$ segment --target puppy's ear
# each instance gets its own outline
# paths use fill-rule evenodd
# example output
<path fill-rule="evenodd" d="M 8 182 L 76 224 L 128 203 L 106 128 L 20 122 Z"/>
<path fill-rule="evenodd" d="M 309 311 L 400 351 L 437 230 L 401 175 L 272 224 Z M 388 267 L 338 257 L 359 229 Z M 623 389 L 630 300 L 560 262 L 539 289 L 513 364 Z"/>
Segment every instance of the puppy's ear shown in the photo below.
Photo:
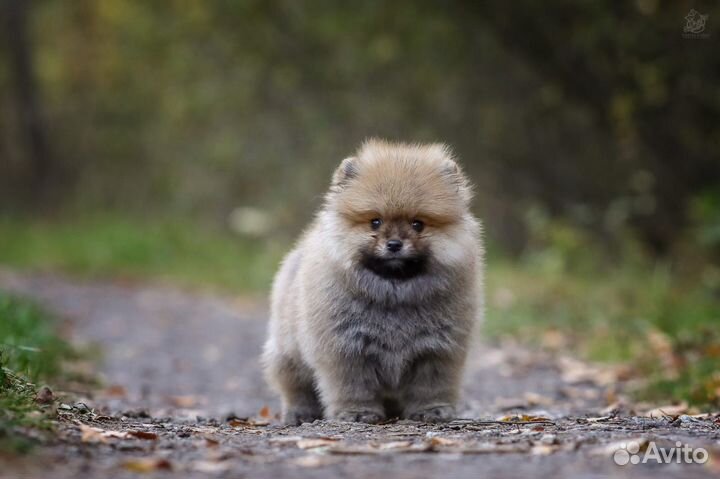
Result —
<path fill-rule="evenodd" d="M 334 172 L 331 185 L 331 190 L 336 192 L 341 190 L 346 187 L 348 183 L 358 176 L 358 172 L 356 164 L 357 161 L 355 157 L 350 157 L 343 160 L 339 166 Z"/>
<path fill-rule="evenodd" d="M 459 164 L 455 162 L 455 160 L 450 157 L 444 159 L 441 165 L 441 173 L 448 181 L 456 187 L 458 192 L 467 204 L 471 201 L 473 194 L 472 189 L 468 180 Z"/>

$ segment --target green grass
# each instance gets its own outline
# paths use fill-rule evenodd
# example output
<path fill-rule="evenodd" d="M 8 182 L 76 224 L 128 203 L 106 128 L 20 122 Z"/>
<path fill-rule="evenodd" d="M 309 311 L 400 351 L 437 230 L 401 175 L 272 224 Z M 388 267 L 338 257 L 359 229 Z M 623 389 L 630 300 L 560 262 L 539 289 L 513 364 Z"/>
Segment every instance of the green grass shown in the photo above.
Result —
<path fill-rule="evenodd" d="M 622 261 L 612 260 L 594 241 L 560 225 L 553 225 L 548 237 L 531 245 L 522 257 L 512 262 L 499 258 L 491 261 L 488 276 L 488 305 L 487 334 L 497 337 L 508 336 L 542 347 L 572 352 L 582 357 L 601 362 L 622 363 L 643 385 L 636 393 L 639 398 L 660 402 L 685 400 L 702 408 L 720 408 L 720 269 L 705 257 L 694 265 L 691 258 L 678 255 L 674 261 L 658 262 L 643 254 L 637 246 L 629 243 L 620 255 Z M 700 250 L 693 248 L 693 255 Z"/>
<path fill-rule="evenodd" d="M 30 441 L 16 432 L 19 427 L 48 428 L 49 423 L 34 401 L 38 382 L 50 382 L 57 381 L 62 373 L 63 362 L 76 357 L 75 351 L 55 333 L 52 320 L 46 313 L 32 303 L 12 297 L 0 292 L 0 449 L 22 451 L 28 448 Z"/>
<path fill-rule="evenodd" d="M 681 255 L 673 261 L 658 262 L 645 255 L 636 243 L 625 240 L 611 255 L 597 239 L 562 224 L 543 220 L 532 223 L 532 240 L 524 255 L 513 260 L 496 253 L 488 259 L 486 334 L 492 337 L 509 336 L 542 347 L 554 347 L 594 360 L 625 364 L 648 383 L 638 396 L 664 402 L 683 399 L 703 407 L 720 407 L 720 271 L 703 251 L 690 242 L 692 254 Z M 188 222 L 168 220 L 146 221 L 103 215 L 67 221 L 0 220 L 0 264 L 21 268 L 55 270 L 90 278 L 103 277 L 166 281 L 235 293 L 267 291 L 282 254 L 290 246 L 288 241 L 264 241 L 237 237 L 226 231 L 203 228 Z M 490 244 L 491 253 L 498 251 Z"/>
<path fill-rule="evenodd" d="M 217 286 L 230 291 L 262 291 L 268 288 L 284 246 L 262 241 L 233 237 L 229 233 L 182 222 L 169 220 L 141 221 L 109 216 L 98 216 L 69 221 L 29 221 L 6 218 L 0 220 L 0 264 L 21 268 L 61 271 L 85 277 L 111 276 L 132 279 L 150 278 L 193 286 Z"/>

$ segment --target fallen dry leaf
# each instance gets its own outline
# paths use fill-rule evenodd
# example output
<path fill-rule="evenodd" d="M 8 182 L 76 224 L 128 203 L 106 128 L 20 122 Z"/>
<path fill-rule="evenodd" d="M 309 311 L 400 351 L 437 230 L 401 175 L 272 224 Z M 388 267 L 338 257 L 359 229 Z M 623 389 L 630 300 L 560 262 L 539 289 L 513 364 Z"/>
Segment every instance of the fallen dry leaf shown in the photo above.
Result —
<path fill-rule="evenodd" d="M 327 452 L 334 454 L 380 454 L 397 453 L 422 452 L 430 450 L 430 443 L 418 443 L 416 444 L 411 441 L 390 441 L 392 442 L 378 443 L 354 444 L 350 445 L 343 443 L 338 443 L 327 448 Z"/>
<path fill-rule="evenodd" d="M 314 454 L 307 454 L 309 455 L 302 456 L 292 461 L 296 465 L 301 467 L 310 468 L 315 468 L 325 466 L 337 462 L 337 460 L 328 456 L 324 455 Z"/>
<path fill-rule="evenodd" d="M 312 449 L 336 444 L 338 440 L 337 439 L 321 438 L 302 438 L 296 441 L 296 446 L 301 449 Z"/>
<path fill-rule="evenodd" d="M 103 430 L 98 428 L 94 428 L 89 426 L 84 425 L 80 425 L 81 437 L 81 441 L 85 443 L 106 442 L 106 440 L 103 434 Z"/>
<path fill-rule="evenodd" d="M 440 447 L 455 447 L 462 446 L 463 442 L 459 440 L 446 438 L 436 436 L 432 436 L 428 442 L 431 448 Z"/>
<path fill-rule="evenodd" d="M 403 441 L 393 441 L 380 443 L 375 446 L 381 450 L 402 449 L 406 449 L 413 446 L 413 442 L 408 440 Z"/>
<path fill-rule="evenodd" d="M 691 417 L 695 419 L 705 420 L 709 420 L 713 419 L 712 415 L 709 413 L 702 413 L 698 414 L 694 414 L 688 415 Z"/>
<path fill-rule="evenodd" d="M 212 461 L 201 460 L 195 461 L 191 464 L 191 469 L 195 470 L 195 471 L 209 474 L 226 472 L 231 468 L 232 464 L 226 461 Z"/>
<path fill-rule="evenodd" d="M 616 370 L 610 367 L 602 367 L 587 364 L 574 358 L 564 357 L 559 359 L 558 364 L 560 368 L 563 381 L 571 384 L 584 383 L 589 383 L 601 386 L 607 386 L 617 382 L 617 374 Z"/>
<path fill-rule="evenodd" d="M 195 396 L 187 395 L 181 395 L 177 396 L 170 396 L 168 399 L 173 406 L 181 408 L 192 408 L 198 404 L 198 400 Z"/>
<path fill-rule="evenodd" d="M 620 413 L 626 409 L 626 404 L 621 401 L 617 401 L 617 402 L 610 404 L 604 408 L 600 410 L 600 414 L 613 416 L 617 416 Z"/>
<path fill-rule="evenodd" d="M 228 421 L 228 425 L 232 427 L 260 427 L 269 425 L 269 421 L 261 420 L 255 420 L 247 418 L 235 418 Z"/>
<path fill-rule="evenodd" d="M 552 454 L 557 451 L 561 447 L 559 445 L 551 444 L 534 444 L 530 450 L 531 455 L 535 455 L 544 456 Z"/>
<path fill-rule="evenodd" d="M 215 426 L 189 426 L 184 429 L 194 434 L 201 435 L 214 434 L 218 432 L 219 428 Z"/>
<path fill-rule="evenodd" d="M 688 410 L 688 406 L 687 402 L 683 402 L 676 405 L 670 405 L 654 408 L 646 411 L 640 415 L 652 418 L 671 417 L 675 418 L 687 412 Z"/>
<path fill-rule="evenodd" d="M 81 437 L 81 441 L 85 443 L 105 443 L 109 438 L 120 439 L 124 439 L 128 437 L 128 433 L 124 432 L 107 430 L 82 424 L 80 425 Z"/>
<path fill-rule="evenodd" d="M 509 415 L 501 417 L 499 421 L 511 423 L 523 423 L 546 422 L 553 422 L 548 418 L 543 416 L 529 415 L 524 414 L 522 415 Z"/>
<path fill-rule="evenodd" d="M 82 424 L 80 425 L 81 437 L 81 441 L 87 443 L 106 443 L 108 439 L 124 439 L 133 438 L 145 440 L 157 440 L 159 435 L 153 432 L 140 430 L 124 431 L 107 430 Z"/>
<path fill-rule="evenodd" d="M 161 458 L 138 458 L 128 460 L 122 463 L 122 466 L 127 470 L 138 473 L 147 473 L 159 470 L 172 470 L 172 464 L 167 459 Z"/>
<path fill-rule="evenodd" d="M 341 443 L 332 447 L 328 447 L 327 452 L 334 454 L 346 454 L 350 455 L 359 454 L 375 454 L 379 452 L 376 448 L 373 448 L 369 445 L 349 445 Z"/>
<path fill-rule="evenodd" d="M 616 441 L 611 443 L 598 446 L 591 450 L 592 455 L 611 457 L 617 450 L 626 449 L 628 445 L 632 443 L 637 444 L 639 452 L 647 450 L 649 443 L 649 439 L 645 437 L 637 437 L 633 438 L 631 437 L 620 441 Z"/>
<path fill-rule="evenodd" d="M 608 416 L 592 417 L 585 418 L 586 421 L 591 423 L 604 422 L 609 420 L 613 418 L 613 416 L 612 416 L 606 415 Z"/>
<path fill-rule="evenodd" d="M 270 409 L 267 405 L 260 409 L 259 416 L 260 417 L 264 419 L 270 419 L 272 418 L 272 414 Z"/>
<path fill-rule="evenodd" d="M 144 440 L 158 440 L 158 434 L 153 432 L 148 431 L 136 430 L 128 431 L 127 434 L 129 436 Z"/>

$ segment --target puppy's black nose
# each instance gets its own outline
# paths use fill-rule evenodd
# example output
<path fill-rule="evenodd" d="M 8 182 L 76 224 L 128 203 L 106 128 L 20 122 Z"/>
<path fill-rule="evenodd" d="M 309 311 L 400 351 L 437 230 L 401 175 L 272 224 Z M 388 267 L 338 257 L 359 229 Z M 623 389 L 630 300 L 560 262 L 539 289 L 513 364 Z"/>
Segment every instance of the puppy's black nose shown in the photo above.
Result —
<path fill-rule="evenodd" d="M 389 240 L 386 244 L 387 249 L 392 252 L 397 252 L 401 250 L 403 246 L 403 245 L 402 241 L 394 239 L 393 240 Z"/>

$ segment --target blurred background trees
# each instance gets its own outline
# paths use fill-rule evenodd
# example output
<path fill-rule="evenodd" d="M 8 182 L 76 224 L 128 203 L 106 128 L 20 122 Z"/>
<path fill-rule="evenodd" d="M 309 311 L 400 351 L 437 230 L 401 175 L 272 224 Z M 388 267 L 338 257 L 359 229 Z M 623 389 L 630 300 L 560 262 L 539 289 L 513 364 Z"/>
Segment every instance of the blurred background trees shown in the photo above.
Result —
<path fill-rule="evenodd" d="M 720 7 L 709 2 L 704 7 L 688 2 L 635 1 L 473 2 L 382 2 L 202 1 L 63 0 L 2 1 L 5 24 L 0 66 L 0 199 L 4 212 L 102 210 L 183 215 L 221 223 L 238 204 L 259 207 L 273 214 L 285 231 L 293 232 L 308 219 L 334 165 L 369 135 L 412 141 L 443 141 L 452 145 L 478 185 L 476 210 L 486 220 L 490 237 L 514 253 L 523 250 L 528 240 L 527 212 L 535 207 L 611 241 L 618 231 L 633 230 L 652 251 L 665 254 L 683 239 L 698 203 L 717 203 L 720 178 L 720 61 L 713 21 L 720 22 Z M 693 6 L 709 14 L 708 39 L 683 39 L 685 16 Z"/>

